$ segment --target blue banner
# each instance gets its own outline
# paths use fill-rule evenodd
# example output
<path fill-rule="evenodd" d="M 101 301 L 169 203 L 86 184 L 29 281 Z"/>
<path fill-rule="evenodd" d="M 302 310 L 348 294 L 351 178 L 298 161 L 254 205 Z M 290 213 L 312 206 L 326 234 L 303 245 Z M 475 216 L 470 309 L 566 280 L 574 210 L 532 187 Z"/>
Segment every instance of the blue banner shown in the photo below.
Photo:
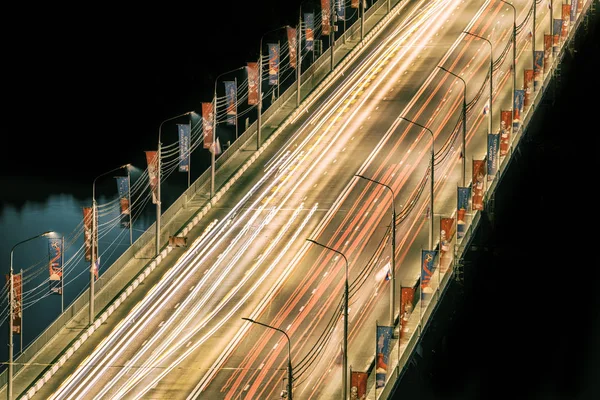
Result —
<path fill-rule="evenodd" d="M 278 84 L 279 76 L 279 68 L 280 52 L 280 48 L 279 43 L 268 43 L 269 57 L 269 84 L 274 85 Z"/>
<path fill-rule="evenodd" d="M 48 243 L 49 265 L 49 272 L 50 276 L 49 281 L 50 294 L 55 294 L 62 295 L 63 279 L 63 238 L 49 238 Z"/>
<path fill-rule="evenodd" d="M 224 81 L 225 88 L 227 109 L 226 110 L 227 120 L 227 124 L 232 125 L 236 125 L 237 109 L 237 81 Z"/>
<path fill-rule="evenodd" d="M 576 0 L 569 0 L 571 1 L 570 16 L 570 21 L 573 22 L 576 20 L 577 10 L 577 5 L 578 1 Z"/>
<path fill-rule="evenodd" d="M 553 56 L 557 55 L 561 32 L 562 28 L 562 19 L 560 18 L 558 19 L 553 19 Z"/>
<path fill-rule="evenodd" d="M 310 51 L 314 50 L 314 13 L 305 13 L 304 16 L 305 26 L 305 30 L 306 50 Z"/>
<path fill-rule="evenodd" d="M 336 11 L 337 15 L 340 20 L 344 20 L 345 18 L 345 0 L 335 0 L 336 2 Z"/>
<path fill-rule="evenodd" d="M 513 131 L 516 132 L 521 124 L 521 116 L 523 109 L 525 92 L 523 88 L 515 90 L 514 105 L 514 110 Z"/>
<path fill-rule="evenodd" d="M 487 180 L 489 181 L 493 180 L 497 172 L 498 167 L 498 163 L 499 139 L 500 135 L 496 133 L 488 134 L 487 147 Z"/>
<path fill-rule="evenodd" d="M 460 239 L 464 237 L 466 230 L 466 213 L 468 209 L 469 205 L 469 200 L 471 196 L 471 192 L 470 187 L 458 187 L 457 194 L 457 238 Z"/>
<path fill-rule="evenodd" d="M 387 375 L 389 362 L 389 353 L 391 348 L 390 341 L 393 336 L 394 327 L 388 326 L 381 326 L 377 325 L 376 335 L 377 333 L 376 368 L 376 388 L 380 388 L 384 387 Z"/>
<path fill-rule="evenodd" d="M 179 136 L 179 172 L 189 172 L 190 156 L 190 140 L 191 124 L 177 124 L 178 128 Z"/>
<path fill-rule="evenodd" d="M 538 91 L 542 80 L 543 80 L 544 57 L 544 50 L 536 50 L 534 53 L 534 91 Z"/>
<path fill-rule="evenodd" d="M 120 207 L 121 225 L 125 228 L 129 228 L 130 220 L 130 214 L 129 181 L 129 177 L 122 177 L 118 176 L 120 177 L 115 177 L 116 179 L 117 186 L 120 203 Z"/>
<path fill-rule="evenodd" d="M 437 253 L 437 250 L 421 250 L 421 270 L 420 285 L 421 301 L 426 301 L 430 300 L 433 290 L 431 287 L 431 282 L 435 268 L 435 261 Z"/>

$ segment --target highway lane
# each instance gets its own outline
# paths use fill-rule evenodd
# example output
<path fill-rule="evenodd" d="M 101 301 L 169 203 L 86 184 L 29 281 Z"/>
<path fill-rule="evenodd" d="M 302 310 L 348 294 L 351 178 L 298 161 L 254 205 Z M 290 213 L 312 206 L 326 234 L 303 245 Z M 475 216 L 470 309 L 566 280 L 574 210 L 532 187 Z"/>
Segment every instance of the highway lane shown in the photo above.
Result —
<path fill-rule="evenodd" d="M 317 171 L 308 169 L 305 162 L 304 167 L 305 181 L 298 186 L 298 182 L 293 182 L 295 175 L 290 174 L 291 169 L 278 175 L 274 173 L 280 179 L 270 182 L 271 186 L 265 191 L 260 191 L 261 194 L 255 194 L 257 202 L 249 205 L 245 204 L 244 207 L 248 207 L 236 211 L 238 214 L 231 220 L 225 218 L 220 222 L 229 221 L 228 229 L 234 226 L 233 219 L 237 222 L 237 233 L 243 233 L 243 235 L 239 236 L 239 240 L 235 239 L 236 235 L 232 231 L 227 235 L 229 238 L 227 243 L 224 243 L 219 247 L 213 244 L 208 244 L 204 245 L 205 250 L 210 247 L 213 253 L 206 258 L 209 259 L 212 257 L 211 261 L 199 260 L 195 262 L 198 263 L 189 279 L 185 284 L 189 287 L 188 291 L 193 291 L 197 288 L 203 287 L 203 290 L 198 290 L 197 296 L 202 297 L 202 301 L 186 308 L 183 304 L 181 298 L 177 299 L 166 299 L 159 301 L 163 309 L 172 310 L 167 313 L 177 314 L 177 310 L 185 310 L 187 311 L 179 313 L 183 315 L 178 316 L 178 320 L 164 323 L 166 319 L 156 318 L 152 321 L 157 324 L 144 330 L 137 332 L 133 340 L 125 346 L 120 346 L 121 350 L 125 350 L 121 357 L 122 360 L 131 359 L 136 352 L 133 345 L 142 346 L 147 345 L 152 339 L 152 333 L 164 327 L 169 327 L 164 329 L 164 334 L 168 334 L 170 330 L 174 330 L 176 338 L 181 338 L 185 331 L 179 331 L 174 328 L 176 326 L 184 326 L 185 314 L 196 314 L 196 318 L 192 321 L 188 321 L 185 325 L 187 325 L 187 330 L 190 330 L 189 326 L 198 324 L 202 325 L 202 321 L 206 322 L 205 329 L 210 331 L 217 327 L 218 334 L 214 334 L 211 338 L 207 339 L 204 346 L 193 353 L 195 356 L 186 357 L 185 362 L 190 364 L 188 367 L 176 367 L 172 375 L 175 378 L 171 380 L 178 384 L 185 381 L 189 387 L 189 375 L 199 371 L 205 372 L 201 365 L 207 365 L 207 360 L 218 359 L 220 353 L 222 353 L 227 344 L 231 342 L 231 333 L 225 332 L 225 324 L 219 325 L 215 323 L 214 319 L 219 319 L 216 315 L 212 315 L 215 310 L 219 309 L 218 305 L 227 293 L 231 292 L 232 288 L 235 288 L 235 284 L 241 282 L 245 274 L 248 269 L 234 267 L 239 266 L 251 266 L 255 261 L 260 260 L 262 265 L 268 265 L 274 269 L 265 271 L 266 275 L 262 291 L 254 293 L 252 297 L 263 298 L 268 293 L 270 289 L 276 282 L 278 277 L 282 275 L 284 266 L 279 264 L 286 264 L 293 265 L 299 257 L 287 255 L 280 258 L 276 255 L 270 254 L 266 254 L 263 258 L 263 254 L 268 247 L 268 243 L 274 239 L 277 239 L 277 246 L 286 249 L 289 254 L 298 254 L 291 249 L 300 247 L 308 252 L 306 244 L 300 245 L 297 242 L 303 243 L 303 238 L 301 232 L 314 232 L 316 228 L 317 220 L 313 218 L 315 214 L 312 211 L 315 203 L 319 208 L 314 212 L 323 215 L 329 210 L 336 209 L 335 213 L 329 213 L 331 219 L 321 235 L 327 240 L 327 237 L 333 236 L 333 231 L 340 229 L 340 226 L 344 225 L 340 219 L 342 218 L 344 213 L 349 214 L 351 212 L 346 210 L 351 210 L 356 202 L 354 190 L 345 200 L 350 204 L 347 207 L 340 202 L 336 201 L 339 188 L 344 186 L 348 181 L 348 175 L 351 178 L 354 172 L 358 171 L 362 160 L 369 154 L 369 149 L 373 149 L 379 139 L 381 139 L 382 133 L 387 131 L 390 137 L 397 128 L 392 125 L 389 120 L 386 122 L 379 122 L 385 118 L 367 118 L 378 110 L 372 111 L 379 100 L 370 99 L 368 103 L 362 105 L 361 110 L 368 110 L 363 114 L 369 113 L 369 115 L 363 115 L 362 120 L 364 123 L 362 130 L 367 133 L 362 134 L 360 124 L 356 124 L 353 130 L 348 128 L 348 126 L 344 126 L 341 130 L 333 125 L 328 128 L 324 123 L 325 129 L 322 127 L 320 131 L 316 129 L 312 132 L 318 132 L 323 136 L 315 136 L 311 139 L 314 141 L 303 146 L 311 146 L 310 155 L 322 155 L 323 159 L 319 164 L 321 173 L 317 178 Z M 307 262 L 302 260 L 302 271 L 298 271 L 297 266 L 295 271 L 302 275 L 306 274 L 304 265 L 322 266 L 331 261 L 336 264 L 330 267 L 334 269 L 328 274 L 330 281 L 323 281 L 316 287 L 321 288 L 321 292 L 317 292 L 312 298 L 317 299 L 323 302 L 314 305 L 315 310 L 322 304 L 326 304 L 328 307 L 321 307 L 322 315 L 308 326 L 315 333 L 305 335 L 308 337 L 300 339 L 304 346 L 309 346 L 312 336 L 313 342 L 318 335 L 319 329 L 327 319 L 324 317 L 331 308 L 337 304 L 335 300 L 339 300 L 341 292 L 341 286 L 340 279 L 342 266 L 339 261 L 331 260 L 331 255 L 322 255 L 323 261 Z M 362 252 L 362 258 L 369 256 L 369 251 L 360 250 L 357 246 L 362 245 L 363 249 L 374 248 L 381 238 L 382 234 L 385 230 L 385 221 L 389 216 L 389 197 L 386 201 L 386 194 L 382 192 L 382 188 L 374 191 L 372 187 L 369 191 L 371 196 L 365 196 L 367 203 L 372 203 L 376 197 L 380 197 L 377 202 L 381 206 L 370 209 L 364 209 L 361 211 L 354 211 L 359 217 L 363 217 L 367 211 L 373 215 L 369 228 L 364 229 L 364 233 L 363 238 L 353 239 L 351 253 Z M 401 168 L 390 165 L 385 165 L 385 172 L 372 172 L 374 177 L 381 175 L 383 179 L 388 179 L 393 176 L 399 176 L 410 178 L 406 182 L 402 184 L 409 188 L 413 187 L 415 182 L 421 179 L 423 173 L 412 172 L 403 174 Z M 284 300 L 280 300 L 275 303 L 276 298 L 286 299 L 291 298 L 289 295 L 285 296 L 285 291 L 291 292 L 291 288 L 300 287 L 305 288 L 306 285 L 301 283 L 298 278 L 293 278 L 296 274 L 292 272 L 284 286 L 280 279 L 279 285 L 281 285 L 280 291 L 272 299 L 269 305 L 271 308 L 277 310 L 282 304 L 288 302 Z M 422 153 L 426 153 L 425 146 L 428 142 L 421 140 L 424 134 L 419 134 L 417 130 L 410 129 L 411 135 L 403 139 L 405 144 L 411 140 L 415 143 L 423 145 L 420 151 L 416 148 L 410 153 L 414 155 Z M 265 375 L 269 375 L 270 381 L 261 387 L 262 391 L 266 390 L 275 391 L 281 388 L 281 383 L 272 378 L 277 374 L 269 374 L 269 368 L 261 368 L 262 377 L 255 378 L 259 380 L 265 379 Z M 288 160 L 293 160 L 294 164 L 288 164 L 292 168 L 298 168 L 301 159 L 305 157 L 308 158 L 309 150 L 304 153 L 295 153 L 289 152 L 290 156 L 285 158 L 282 162 L 288 162 Z M 240 327 L 242 331 L 250 329 L 246 324 L 245 328 L 243 323 L 238 322 L 236 327 L 236 318 L 231 317 L 227 320 L 227 327 L 231 323 L 233 331 Z M 256 305 L 252 306 L 244 305 L 245 309 L 243 308 L 236 310 L 236 317 L 243 311 L 248 310 L 247 315 L 260 314 L 250 311 L 258 309 Z M 234 391 L 242 392 L 249 385 L 248 391 L 257 392 L 257 388 L 252 389 L 252 385 L 247 384 L 236 384 Z M 386 298 L 387 290 L 382 289 L 383 282 L 379 287 L 378 291 L 379 295 L 379 299 L 378 303 L 386 303 Z M 226 375 L 230 373 L 242 371 L 236 367 L 229 369 L 223 366 L 218 375 Z M 273 332 L 263 332 L 261 335 L 260 331 L 257 335 L 263 336 L 263 343 L 268 343 L 272 344 L 274 340 L 268 341 Z M 363 230 L 361 222 L 358 222 L 345 229 L 350 231 L 354 230 L 359 232 Z M 408 198 L 410 190 L 399 190 L 400 203 Z M 286 206 L 279 209 L 277 215 L 273 214 L 266 210 L 270 207 L 276 207 L 277 205 Z M 126 374 L 135 376 L 133 370 L 142 371 L 146 371 L 146 368 L 140 368 L 137 364 L 135 368 L 131 368 Z M 184 348 L 190 342 L 194 342 L 190 336 L 187 342 L 173 346 L 176 348 Z M 243 299 L 243 293 L 248 291 L 240 286 L 240 291 L 235 294 L 232 299 L 236 296 Z M 299 295 L 296 304 L 302 304 L 306 300 L 307 292 L 305 292 L 303 297 Z M 165 393 L 160 391 L 160 387 L 163 383 L 158 381 L 156 388 L 152 393 L 154 394 Z M 346 159 L 336 159 L 335 155 L 343 154 L 352 161 L 348 164 Z M 232 355 L 227 358 L 227 363 L 234 361 L 241 356 Z M 406 169 L 411 163 L 411 159 L 403 160 L 402 164 Z M 224 378 L 217 377 L 211 385 L 217 386 L 217 382 L 223 382 Z M 426 168 L 426 162 L 415 161 L 413 165 L 418 165 Z M 149 368 L 151 371 L 160 370 L 165 368 L 164 365 Z M 329 301 L 325 302 L 325 297 L 322 293 L 330 291 Z M 255 362 L 262 363 L 263 358 L 260 356 L 254 356 Z M 385 315 L 387 307 L 381 307 L 379 315 Z M 106 370 L 119 370 L 123 371 L 126 369 L 120 368 L 116 368 L 109 366 Z M 357 143 L 362 142 L 359 144 L 355 144 L 353 148 L 343 145 L 352 142 Z M 246 288 L 257 282 L 257 280 L 249 280 Z M 333 168 L 328 168 L 326 171 L 322 169 L 323 164 L 333 166 Z M 226 230 L 220 233 L 211 235 L 213 238 L 221 235 L 225 235 Z M 215 254 L 226 254 L 219 259 L 221 260 L 215 260 Z M 388 112 L 381 111 L 382 114 L 391 115 L 393 119 L 396 114 Z M 280 361 L 276 364 L 281 364 L 285 362 L 285 357 L 279 356 Z M 152 344 L 159 347 L 160 342 L 167 342 L 161 339 Z M 200 275 L 204 276 L 209 275 L 204 283 L 200 279 Z M 337 357 L 323 356 L 322 360 L 334 359 Z M 329 139 L 330 148 L 324 147 L 324 143 Z M 414 217 L 414 220 L 422 219 L 422 213 Z M 369 126 L 368 121 L 374 121 L 378 121 L 373 126 Z M 291 245 L 290 250 L 284 247 L 283 242 Z M 207 288 L 214 291 L 207 293 L 200 293 Z M 211 269 L 209 270 L 201 266 L 211 264 Z M 247 217 L 241 217 L 242 213 L 249 211 Z M 333 289 L 327 289 L 334 283 L 338 285 Z M 339 380 L 336 382 L 332 382 L 332 386 L 339 386 Z M 195 310 L 193 313 L 189 311 L 199 306 L 201 310 Z M 419 88 L 418 80 L 415 79 L 415 88 Z M 402 89 L 398 92 L 407 91 L 406 86 L 402 86 Z M 196 281 L 202 282 L 200 284 L 194 285 L 189 284 Z M 395 105 L 393 101 L 388 101 L 391 108 Z M 360 265 L 360 261 L 353 261 L 353 265 Z M 245 367 L 243 371 L 250 371 L 252 367 Z M 434 101 L 430 101 L 433 108 L 437 107 Z M 230 304 L 241 304 L 233 299 Z M 405 149 L 400 149 L 394 150 L 399 154 Z M 304 207 L 300 210 L 298 207 L 304 201 Z M 310 249 L 310 253 L 315 252 L 319 253 L 319 251 L 314 249 Z M 95 372 L 89 375 L 96 377 L 99 373 Z M 246 349 L 250 346 L 239 344 L 244 349 Z M 340 377 L 332 369 L 331 374 Z M 251 333 L 258 329 L 258 327 L 253 327 Z M 181 394 L 189 389 L 182 388 Z M 385 92 L 385 90 L 379 89 L 377 93 Z M 293 321 L 293 317 L 287 316 L 287 319 Z M 242 378 L 238 380 L 241 382 L 249 378 Z M 306 225 L 302 225 L 307 221 L 313 221 Z M 221 270 L 217 279 L 217 269 Z M 360 309 L 359 302 L 354 306 Z M 183 272 L 179 272 L 181 279 L 183 276 Z M 250 301 L 250 299 L 244 299 L 244 303 Z M 229 310 L 224 309 L 223 312 L 227 314 Z M 194 369 L 191 365 L 200 365 Z M 303 148 L 302 144 L 294 147 Z M 245 350 L 241 350 L 242 353 L 246 353 L 249 351 Z M 130 326 L 136 322 L 129 321 Z M 415 229 L 420 232 L 423 232 L 423 229 Z M 285 347 L 281 345 L 277 348 L 282 349 Z M 323 118 L 320 122 L 324 122 L 327 118 Z M 288 176 L 291 178 L 286 180 L 284 176 Z M 366 289 L 359 293 L 367 293 Z M 248 203 L 255 199 L 249 198 Z M 316 161 L 311 164 L 316 167 Z M 284 376 L 283 370 L 279 376 Z M 168 377 L 164 382 L 170 382 Z M 186 263 L 193 264 L 193 263 L 186 260 Z M 299 326 L 295 328 L 301 332 Z M 285 322 L 283 324 L 276 326 L 285 326 Z M 282 368 L 274 368 L 277 370 L 282 370 Z M 225 253 L 226 249 L 229 250 L 229 253 Z M 260 276 L 257 272 L 254 276 Z M 293 327 L 293 323 L 287 326 Z M 326 374 L 322 374 L 318 376 L 326 376 Z M 278 238 L 279 233 L 283 236 Z M 411 73 L 410 77 L 412 80 L 413 76 Z M 342 211 L 337 210 L 338 206 Z M 184 365 L 182 362 L 177 365 Z M 230 397 L 236 396 L 233 393 Z M 364 175 L 369 175 L 366 171 Z M 316 181 L 317 188 L 314 187 Z M 338 239 L 337 244 L 341 244 Z M 262 246 L 257 244 L 262 242 Z M 209 273 L 204 271 L 214 271 Z M 317 285 L 313 281 L 312 285 Z M 317 324 L 321 320 L 321 325 Z M 334 339 L 330 343 L 336 342 Z M 275 364 L 272 360 L 270 364 Z M 186 291 L 179 290 L 181 293 Z M 344 123 L 338 123 L 340 126 Z M 394 157 L 399 155 L 395 153 Z M 292 204 L 297 206 L 288 206 Z M 289 232 L 298 232 L 297 234 Z M 284 317 L 282 321 L 287 320 Z M 169 383 L 170 386 L 175 383 Z M 454 111 L 452 114 L 457 115 Z M 352 121 L 356 122 L 356 118 Z M 393 150 L 390 154 L 394 154 Z M 362 158 L 358 155 L 362 154 Z M 290 185 L 293 189 L 289 189 Z M 272 226 L 275 222 L 276 226 Z M 177 278 L 173 277 L 173 281 Z M 339 344 L 339 336 L 337 341 Z M 337 347 L 336 343 L 333 347 Z M 111 376 L 115 376 L 114 372 Z M 369 104 L 373 105 L 370 108 Z M 278 265 L 273 265 L 274 262 Z M 302 351 L 298 350 L 299 354 Z M 391 126 L 393 128 L 387 129 Z M 400 268 L 399 274 L 402 270 Z M 339 372 L 339 365 L 337 369 Z M 264 389 L 266 387 L 271 389 Z M 402 235 L 406 236 L 406 233 Z M 288 262 L 284 262 L 286 259 Z M 113 366 L 116 364 L 113 362 Z M 339 388 L 333 390 L 339 390 Z M 113 395 L 111 393 L 109 397 Z M 256 318 L 262 320 L 261 318 Z M 318 271 L 322 272 L 323 270 Z"/>

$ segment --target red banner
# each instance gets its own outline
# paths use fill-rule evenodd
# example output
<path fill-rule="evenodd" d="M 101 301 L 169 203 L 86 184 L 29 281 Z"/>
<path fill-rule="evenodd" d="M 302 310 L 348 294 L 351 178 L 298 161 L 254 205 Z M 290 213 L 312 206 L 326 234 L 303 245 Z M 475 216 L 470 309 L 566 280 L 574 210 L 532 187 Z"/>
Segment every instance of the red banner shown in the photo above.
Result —
<path fill-rule="evenodd" d="M 248 105 L 258 105 L 258 63 L 256 62 L 247 62 L 248 86 Z"/>
<path fill-rule="evenodd" d="M 544 34 L 544 68 L 543 70 L 545 75 L 549 70 L 550 68 L 550 57 L 552 53 L 553 38 L 552 35 L 548 34 Z"/>
<path fill-rule="evenodd" d="M 210 148 L 214 140 L 213 135 L 213 104 L 209 103 L 203 102 L 201 106 L 202 106 L 202 124 L 204 137 L 203 146 L 205 149 Z"/>
<path fill-rule="evenodd" d="M 531 97 L 533 90 L 534 70 L 532 69 L 525 69 L 524 72 L 524 109 L 525 109 L 530 105 Z"/>
<path fill-rule="evenodd" d="M 454 235 L 454 218 L 450 217 L 441 217 L 440 222 L 440 271 L 442 274 L 447 272 L 449 268 L 452 257 L 451 246 L 451 242 Z"/>
<path fill-rule="evenodd" d="M 328 0 L 321 0 L 322 14 L 322 34 L 325 35 L 329 35 L 330 33 L 330 24 L 331 12 L 330 1 Z"/>
<path fill-rule="evenodd" d="M 157 196 L 158 178 L 158 162 L 157 151 L 145 151 L 147 163 L 148 173 L 153 204 L 157 204 L 158 200 Z"/>
<path fill-rule="evenodd" d="M 368 373 L 365 372 L 353 371 L 351 373 L 351 377 L 350 400 L 366 400 L 367 387 Z"/>
<path fill-rule="evenodd" d="M 22 280 L 21 274 L 12 274 L 13 284 L 13 296 L 12 319 L 12 333 L 17 335 L 21 335 L 22 319 Z M 10 291 L 10 275 L 5 275 L 8 286 Z"/>
<path fill-rule="evenodd" d="M 287 27 L 288 48 L 289 50 L 289 58 L 290 66 L 295 69 L 297 62 L 297 30 L 291 27 Z"/>
<path fill-rule="evenodd" d="M 401 318 L 400 321 L 401 327 L 400 334 L 400 338 L 402 338 L 403 334 L 408 333 L 408 321 L 413 310 L 413 305 L 415 289 L 410 287 L 402 287 L 400 295 L 401 296 L 400 303 L 400 314 Z"/>
<path fill-rule="evenodd" d="M 500 156 L 503 157 L 507 155 L 510 147 L 510 136 L 512 116 L 512 110 L 502 110 L 501 113 L 500 139 Z"/>
<path fill-rule="evenodd" d="M 476 160 L 474 159 L 472 163 L 472 180 L 473 188 L 472 193 L 473 197 L 472 202 L 472 209 L 481 211 L 483 208 L 483 199 L 485 187 L 485 166 L 486 160 Z"/>
<path fill-rule="evenodd" d="M 85 256 L 85 261 L 91 262 L 92 230 L 92 207 L 83 207 L 84 238 Z"/>
<path fill-rule="evenodd" d="M 562 15 L 561 13 L 562 20 L 561 33 L 561 37 L 563 40 L 567 37 L 569 24 L 570 22 L 570 4 L 562 4 Z"/>

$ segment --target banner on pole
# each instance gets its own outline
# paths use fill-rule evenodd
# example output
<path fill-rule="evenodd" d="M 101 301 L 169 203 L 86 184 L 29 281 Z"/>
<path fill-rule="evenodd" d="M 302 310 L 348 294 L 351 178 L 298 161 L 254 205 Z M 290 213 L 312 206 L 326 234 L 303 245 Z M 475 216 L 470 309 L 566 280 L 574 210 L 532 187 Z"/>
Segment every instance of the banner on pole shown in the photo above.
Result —
<path fill-rule="evenodd" d="M 561 8 L 562 13 L 561 15 L 562 19 L 561 32 L 561 39 L 566 39 L 568 32 L 570 16 L 570 4 L 562 4 L 562 10 Z"/>
<path fill-rule="evenodd" d="M 562 26 L 562 19 L 554 19 L 553 22 L 553 57 L 555 57 L 558 52 L 558 49 L 560 41 Z"/>
<path fill-rule="evenodd" d="M 570 10 L 570 22 L 574 22 L 576 20 L 577 12 L 578 0 L 570 0 L 571 5 Z"/>
<path fill-rule="evenodd" d="M 214 141 L 213 132 L 213 120 L 214 116 L 212 103 L 203 102 L 201 106 L 202 110 L 203 136 L 203 146 L 205 149 L 209 149 Z"/>
<path fill-rule="evenodd" d="M 179 172 L 188 172 L 190 163 L 190 146 L 191 128 L 191 124 L 177 124 L 178 129 L 179 141 Z"/>
<path fill-rule="evenodd" d="M 473 210 L 477 210 L 482 211 L 484 207 L 483 206 L 483 199 L 485 187 L 485 160 L 478 160 L 472 159 L 472 188 L 473 186 L 472 195 L 472 206 Z"/>
<path fill-rule="evenodd" d="M 534 82 L 533 84 L 534 78 L 534 69 L 525 69 L 524 72 L 524 107 L 525 109 L 530 106 L 531 102 L 531 98 L 533 94 L 534 86 L 533 88 Z"/>
<path fill-rule="evenodd" d="M 431 279 L 433 278 L 433 274 L 435 270 L 435 261 L 437 253 L 437 250 L 421 250 L 421 270 L 420 285 L 421 301 L 426 301 L 430 300 L 433 293 L 433 289 L 431 287 Z"/>
<path fill-rule="evenodd" d="M 157 205 L 158 199 L 157 193 L 158 181 L 158 155 L 157 151 L 145 151 L 146 157 L 148 172 L 150 187 L 152 198 L 152 203 Z"/>
<path fill-rule="evenodd" d="M 121 225 L 125 228 L 129 228 L 130 218 L 129 180 L 129 177 L 122 177 L 118 176 L 120 177 L 115 177 L 116 180 L 119 199 L 120 209 Z"/>
<path fill-rule="evenodd" d="M 443 273 L 447 272 L 452 258 L 451 246 L 451 242 L 454 235 L 454 218 L 450 217 L 441 217 L 440 220 L 440 272 Z"/>
<path fill-rule="evenodd" d="M 497 172 L 498 168 L 498 161 L 499 139 L 500 134 L 488 134 L 487 165 L 487 180 L 489 181 L 493 180 Z"/>
<path fill-rule="evenodd" d="M 402 338 L 402 335 L 409 332 L 408 323 L 410 316 L 413 311 L 414 298 L 415 290 L 413 287 L 402 287 L 400 294 L 400 317 L 401 315 L 400 322 L 401 328 L 399 334 L 400 338 Z"/>
<path fill-rule="evenodd" d="M 534 91 L 538 91 L 542 81 L 543 81 L 544 63 L 544 50 L 536 50 L 534 54 L 535 58 L 534 59 L 534 84 L 533 82 Z"/>
<path fill-rule="evenodd" d="M 49 238 L 48 243 L 49 267 L 49 285 L 50 293 L 61 295 L 62 293 L 63 257 L 62 238 Z"/>
<path fill-rule="evenodd" d="M 12 334 L 21 335 L 22 319 L 22 278 L 21 273 L 12 275 L 13 283 L 13 293 L 12 316 Z M 10 274 L 6 274 L 5 276 L 10 291 Z"/>
<path fill-rule="evenodd" d="M 547 74 L 550 68 L 550 57 L 552 53 L 552 46 L 553 38 L 552 36 L 548 34 L 544 34 L 544 53 L 543 68 L 544 74 Z"/>
<path fill-rule="evenodd" d="M 457 238 L 459 239 L 463 238 L 466 232 L 466 214 L 469 205 L 470 191 L 470 187 L 458 187 L 457 190 Z"/>
<path fill-rule="evenodd" d="M 85 252 L 85 261 L 91 262 L 92 236 L 92 207 L 83 207 L 84 244 Z"/>
<path fill-rule="evenodd" d="M 278 84 L 279 76 L 279 68 L 280 52 L 280 48 L 279 43 L 268 43 L 269 59 L 269 84 L 274 85 Z"/>
<path fill-rule="evenodd" d="M 330 21 L 331 15 L 330 0 L 321 0 L 322 18 L 322 34 L 325 35 L 329 35 L 330 33 Z"/>
<path fill-rule="evenodd" d="M 247 62 L 248 87 L 248 105 L 258 105 L 258 82 L 259 78 L 258 69 L 258 62 Z"/>
<path fill-rule="evenodd" d="M 314 50 L 314 13 L 305 13 L 304 15 L 305 27 L 305 32 L 306 48 L 309 52 Z"/>
<path fill-rule="evenodd" d="M 367 389 L 368 373 L 364 372 L 354 371 L 354 369 L 351 373 L 351 377 L 350 400 L 365 400 L 366 398 Z"/>
<path fill-rule="evenodd" d="M 521 116 L 523 111 L 524 97 L 524 90 L 522 89 L 515 90 L 514 105 L 514 110 L 513 131 L 516 132 L 521 124 Z"/>
<path fill-rule="evenodd" d="M 510 131 L 512 115 L 512 110 L 501 110 L 500 133 L 500 156 L 503 157 L 507 155 L 510 147 Z"/>
<path fill-rule="evenodd" d="M 336 11 L 337 15 L 340 20 L 345 20 L 345 0 L 335 0 L 336 7 Z"/>
<path fill-rule="evenodd" d="M 228 125 L 235 125 L 237 116 L 237 81 L 236 80 L 232 81 L 224 81 L 227 108 L 226 109 L 227 121 L 226 119 Z"/>
<path fill-rule="evenodd" d="M 377 325 L 377 342 L 376 365 L 376 388 L 381 388 L 385 386 L 387 375 L 389 360 L 389 352 L 391 348 L 390 343 L 393 333 L 394 327 L 390 326 L 381 326 Z"/>
<path fill-rule="evenodd" d="M 286 30 L 287 32 L 290 66 L 295 69 L 297 68 L 297 33 L 296 29 L 288 26 Z"/>

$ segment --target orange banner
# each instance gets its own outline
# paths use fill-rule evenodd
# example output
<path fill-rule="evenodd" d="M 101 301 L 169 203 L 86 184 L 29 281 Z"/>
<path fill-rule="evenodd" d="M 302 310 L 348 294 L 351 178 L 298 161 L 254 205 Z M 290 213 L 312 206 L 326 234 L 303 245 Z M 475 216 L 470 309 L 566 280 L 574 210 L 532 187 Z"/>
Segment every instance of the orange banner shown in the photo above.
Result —
<path fill-rule="evenodd" d="M 350 400 L 366 400 L 367 387 L 368 373 L 365 372 L 353 371 L 351 373 L 351 377 Z"/>
<path fill-rule="evenodd" d="M 329 35 L 331 26 L 330 27 L 331 10 L 330 1 L 328 0 L 321 0 L 322 16 L 322 34 L 325 35 Z"/>
<path fill-rule="evenodd" d="M 202 123 L 204 139 L 203 143 L 203 147 L 206 149 L 210 148 L 214 141 L 213 134 L 213 120 L 214 116 L 213 109 L 213 104 L 204 102 L 201 104 L 202 112 Z"/>
<path fill-rule="evenodd" d="M 524 72 L 524 109 L 525 109 L 530 105 L 531 99 L 533 92 L 534 70 L 532 69 L 525 69 Z"/>
<path fill-rule="evenodd" d="M 258 105 L 258 63 L 256 62 L 247 62 L 248 86 L 248 105 Z"/>
<path fill-rule="evenodd" d="M 486 160 L 472 160 L 472 178 L 473 188 L 472 193 L 473 197 L 472 202 L 472 209 L 481 211 L 483 208 L 483 199 L 485 187 L 485 165 Z"/>
<path fill-rule="evenodd" d="M 13 296 L 12 319 L 12 333 L 17 335 L 21 335 L 22 319 L 22 279 L 21 274 L 12 274 L 13 286 Z M 5 275 L 8 286 L 10 291 L 10 275 Z"/>
<path fill-rule="evenodd" d="M 402 338 L 403 334 L 408 333 L 408 321 L 413 310 L 413 306 L 415 289 L 410 287 L 402 287 L 400 295 L 401 296 L 400 303 L 400 322 L 401 326 L 400 333 L 400 338 Z"/>
<path fill-rule="evenodd" d="M 153 204 L 157 204 L 158 200 L 157 196 L 158 176 L 158 162 L 157 151 L 145 151 L 146 157 L 148 172 L 151 194 L 152 194 L 152 200 Z"/>

